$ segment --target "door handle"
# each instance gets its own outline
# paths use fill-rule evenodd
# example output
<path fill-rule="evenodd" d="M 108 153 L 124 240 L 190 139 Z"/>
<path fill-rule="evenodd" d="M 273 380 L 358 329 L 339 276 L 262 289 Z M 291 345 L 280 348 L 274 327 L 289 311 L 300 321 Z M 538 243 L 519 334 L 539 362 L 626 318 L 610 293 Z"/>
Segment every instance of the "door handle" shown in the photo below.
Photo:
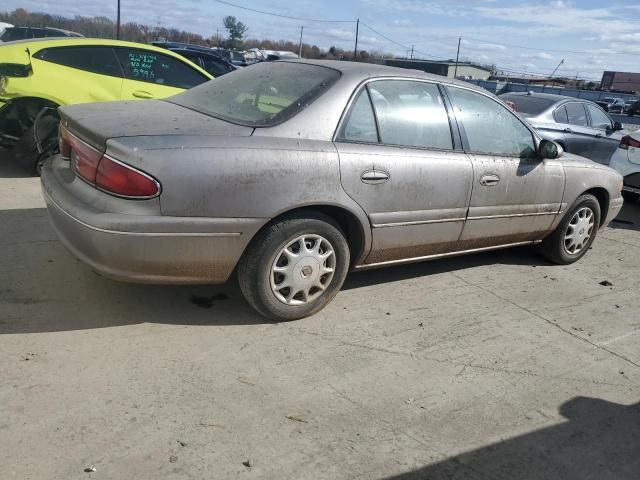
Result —
<path fill-rule="evenodd" d="M 361 173 L 361 179 L 363 183 L 372 184 L 380 184 L 386 182 L 390 177 L 389 173 L 379 170 L 371 170 Z"/>
<path fill-rule="evenodd" d="M 484 186 L 493 186 L 497 184 L 500 180 L 500 177 L 494 174 L 485 174 L 480 178 L 479 183 Z"/>
<path fill-rule="evenodd" d="M 569 128 L 566 128 L 562 130 L 564 131 L 562 132 L 567 133 L 573 133 L 573 130 Z"/>
<path fill-rule="evenodd" d="M 153 99 L 154 95 L 146 91 L 138 90 L 134 91 L 132 95 L 137 98 L 144 99 Z"/>

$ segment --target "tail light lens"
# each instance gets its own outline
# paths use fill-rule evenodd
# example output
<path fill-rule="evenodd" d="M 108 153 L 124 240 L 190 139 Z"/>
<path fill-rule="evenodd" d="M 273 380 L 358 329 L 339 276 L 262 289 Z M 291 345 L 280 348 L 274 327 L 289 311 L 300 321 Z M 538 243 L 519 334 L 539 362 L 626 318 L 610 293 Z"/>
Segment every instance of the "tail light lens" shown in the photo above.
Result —
<path fill-rule="evenodd" d="M 627 150 L 631 147 L 636 148 L 640 148 L 640 141 L 637 140 L 628 135 L 622 138 L 618 147 Z"/>
<path fill-rule="evenodd" d="M 77 138 L 61 125 L 59 131 L 59 143 L 61 156 L 65 159 L 70 160 L 72 167 L 77 175 L 87 182 L 108 193 L 129 198 L 149 198 L 160 194 L 160 184 L 152 177 L 126 164 L 111 158 Z"/>
<path fill-rule="evenodd" d="M 151 177 L 111 158 L 104 156 L 99 164 L 95 181 L 97 187 L 110 193 L 122 196 L 131 197 L 152 197 L 158 195 L 160 188 L 158 182 Z"/>

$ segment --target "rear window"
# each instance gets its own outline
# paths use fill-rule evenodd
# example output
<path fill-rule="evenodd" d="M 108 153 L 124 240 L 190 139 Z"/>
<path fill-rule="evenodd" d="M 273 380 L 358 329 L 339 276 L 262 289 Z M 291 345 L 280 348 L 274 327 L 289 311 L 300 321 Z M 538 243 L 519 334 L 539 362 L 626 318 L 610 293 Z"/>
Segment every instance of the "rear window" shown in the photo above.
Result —
<path fill-rule="evenodd" d="M 339 71 L 326 67 L 299 63 L 280 62 L 276 63 L 263 63 L 239 70 L 170 98 L 168 101 L 216 118 L 243 125 L 257 127 L 273 126 L 294 116 L 320 96 L 337 81 L 340 75 Z"/>
<path fill-rule="evenodd" d="M 537 116 L 550 107 L 556 102 L 553 100 L 533 96 L 523 95 L 512 95 L 506 94 L 499 97 L 504 101 L 508 100 L 514 103 L 516 108 L 516 111 L 521 114 L 533 116 Z"/>

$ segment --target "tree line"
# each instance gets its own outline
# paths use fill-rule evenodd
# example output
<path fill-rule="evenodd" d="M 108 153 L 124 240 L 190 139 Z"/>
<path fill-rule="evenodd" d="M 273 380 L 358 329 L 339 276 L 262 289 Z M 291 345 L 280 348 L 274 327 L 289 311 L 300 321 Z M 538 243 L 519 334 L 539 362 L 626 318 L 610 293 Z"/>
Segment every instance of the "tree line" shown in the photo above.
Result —
<path fill-rule="evenodd" d="M 288 51 L 298 53 L 299 43 L 287 40 L 245 38 L 249 28 L 234 17 L 225 17 L 222 27 L 229 35 L 225 38 L 218 34 L 208 37 L 195 33 L 177 29 L 131 22 L 121 23 L 120 38 L 131 42 L 148 43 L 155 40 L 162 40 L 195 44 L 212 47 L 220 47 L 240 50 L 254 48 Z M 0 21 L 18 26 L 43 26 L 68 30 L 79 33 L 87 37 L 113 39 L 116 35 L 116 25 L 113 20 L 102 16 L 94 17 L 76 16 L 72 18 L 68 17 L 37 12 L 29 12 L 24 9 L 17 9 L 11 12 L 0 12 Z M 302 42 L 303 57 L 313 59 L 353 59 L 354 51 L 333 46 L 326 50 L 314 45 Z M 370 52 L 361 49 L 357 54 L 360 60 L 371 61 L 377 58 L 389 58 L 394 55 L 378 52 Z"/>

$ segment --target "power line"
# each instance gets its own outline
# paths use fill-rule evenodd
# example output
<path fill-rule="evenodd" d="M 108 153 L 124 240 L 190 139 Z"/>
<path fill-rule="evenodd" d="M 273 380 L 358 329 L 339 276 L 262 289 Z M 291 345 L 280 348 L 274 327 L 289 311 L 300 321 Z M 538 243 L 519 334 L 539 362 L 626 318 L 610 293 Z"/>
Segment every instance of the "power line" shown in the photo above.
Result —
<path fill-rule="evenodd" d="M 283 18 L 301 21 L 311 22 L 326 23 L 356 23 L 356 20 L 335 20 L 315 19 L 285 15 L 271 12 L 269 12 L 242 6 L 234 3 L 223 0 L 214 0 L 215 2 L 240 9 L 262 14 Z"/>

